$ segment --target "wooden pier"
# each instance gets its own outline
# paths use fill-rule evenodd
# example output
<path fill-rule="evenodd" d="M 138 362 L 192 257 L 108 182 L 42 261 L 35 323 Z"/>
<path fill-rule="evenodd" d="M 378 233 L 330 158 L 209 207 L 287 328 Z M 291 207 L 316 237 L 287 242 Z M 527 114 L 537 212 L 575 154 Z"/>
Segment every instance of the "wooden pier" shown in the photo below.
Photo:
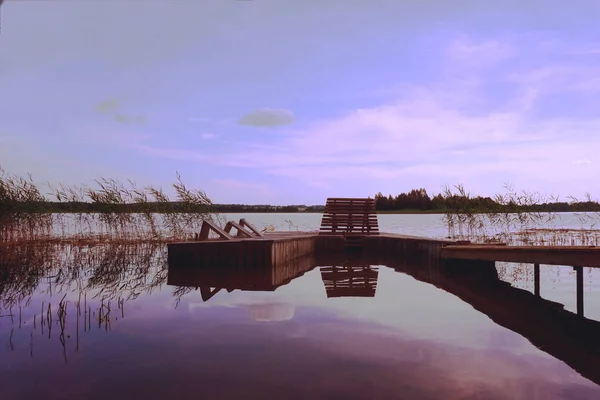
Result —
<path fill-rule="evenodd" d="M 569 266 L 573 268 L 576 274 L 576 293 L 577 315 L 584 317 L 584 287 L 583 267 L 589 267 L 596 268 L 600 267 L 600 247 L 592 246 L 513 246 L 468 244 L 470 245 L 451 245 L 443 246 L 440 250 L 440 257 L 445 260 L 447 266 L 453 267 L 470 266 L 473 270 L 487 264 L 495 265 L 496 262 L 528 263 L 534 265 L 534 294 L 540 296 L 540 265 L 554 265 Z"/>
<path fill-rule="evenodd" d="M 581 265 L 591 267 L 600 267 L 600 247 L 590 246 L 513 246 L 468 244 L 469 245 L 450 245 L 446 246 L 441 249 L 441 257 L 447 259 L 454 259 L 488 261 L 497 261 L 553 265 Z"/>
<path fill-rule="evenodd" d="M 308 232 L 262 232 L 242 217 L 238 223 L 230 221 L 222 228 L 209 221 L 204 221 L 201 231 L 193 241 L 168 244 L 168 258 L 170 266 L 193 266 L 197 268 L 227 267 L 242 268 L 260 265 L 266 266 L 283 265 L 304 257 L 320 257 L 330 254 L 342 254 L 352 250 L 373 256 L 381 256 L 401 260 L 406 256 L 417 257 L 425 264 L 445 261 L 449 266 L 461 264 L 486 265 L 490 262 L 500 261 L 535 264 L 538 277 L 540 265 L 562 265 L 573 266 L 578 272 L 578 286 L 582 281 L 582 267 L 600 267 L 600 247 L 515 246 L 470 244 L 470 242 L 427 238 L 379 232 L 378 222 L 373 199 L 347 198 L 329 198 L 323 215 L 320 230 Z"/>

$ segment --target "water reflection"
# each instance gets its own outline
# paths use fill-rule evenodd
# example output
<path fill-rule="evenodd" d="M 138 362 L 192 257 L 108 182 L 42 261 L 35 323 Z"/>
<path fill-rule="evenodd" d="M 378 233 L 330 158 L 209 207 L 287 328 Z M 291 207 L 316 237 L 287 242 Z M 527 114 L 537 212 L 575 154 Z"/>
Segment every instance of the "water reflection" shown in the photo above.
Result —
<path fill-rule="evenodd" d="M 378 276 L 378 269 L 365 263 L 358 263 L 350 261 L 344 261 L 342 266 L 329 266 L 320 268 L 322 278 L 327 294 L 327 298 L 344 297 L 375 297 L 376 288 Z"/>
<path fill-rule="evenodd" d="M 316 267 L 314 257 L 301 257 L 287 264 L 267 265 L 255 265 L 244 268 L 225 268 L 218 266 L 198 268 L 194 265 L 186 265 L 179 267 L 172 267 L 168 269 L 167 284 L 181 288 L 189 288 L 185 291 L 189 292 L 191 288 L 200 290 L 201 296 L 205 302 L 224 289 L 230 293 L 234 290 L 253 291 L 273 291 L 279 287 L 287 284 Z"/>
<path fill-rule="evenodd" d="M 563 361 L 589 379 L 600 385 L 600 372 L 597 367 L 600 363 L 600 322 L 583 317 L 565 309 L 562 304 L 547 300 L 535 295 L 528 291 L 513 287 L 510 283 L 500 280 L 495 266 L 491 264 L 486 267 L 481 263 L 464 262 L 457 268 L 441 268 L 443 273 L 431 273 L 432 268 L 437 271 L 440 267 L 435 265 L 426 268 L 422 265 L 398 264 L 390 263 L 396 270 L 410 275 L 421 281 L 433 284 L 437 287 L 458 297 L 489 317 L 495 322 L 525 337 L 538 348 Z"/>
<path fill-rule="evenodd" d="M 408 257 L 394 259 L 321 257 L 300 259 L 286 265 L 260 266 L 238 270 L 218 268 L 168 268 L 164 247 L 153 245 L 58 245 L 50 243 L 0 249 L 0 336 L 6 348 L 0 360 L 1 398 L 68 397 L 100 398 L 113 397 L 197 397 L 199 385 L 207 398 L 260 397 L 309 398 L 509 398 L 513 399 L 598 398 L 599 388 L 574 374 L 571 368 L 600 385 L 600 377 L 593 367 L 600 364 L 600 349 L 593 339 L 600 337 L 599 322 L 576 316 L 559 305 L 502 282 L 493 266 L 465 265 L 451 269 L 427 259 Z M 520 341 L 521 336 L 570 367 L 552 358 L 541 358 L 537 349 Z M 471 332 L 484 332 L 489 343 L 478 347 Z M 447 339 L 455 328 L 463 340 L 451 345 Z M 420 323 L 431 337 L 413 328 Z M 491 319 L 480 318 L 472 307 Z"/>

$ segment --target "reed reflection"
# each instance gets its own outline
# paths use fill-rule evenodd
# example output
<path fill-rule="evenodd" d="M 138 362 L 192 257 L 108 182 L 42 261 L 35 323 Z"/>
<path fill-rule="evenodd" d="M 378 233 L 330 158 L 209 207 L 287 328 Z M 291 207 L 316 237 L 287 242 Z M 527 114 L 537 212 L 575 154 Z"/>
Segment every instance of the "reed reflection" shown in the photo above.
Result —
<path fill-rule="evenodd" d="M 125 303 L 162 286 L 167 276 L 166 251 L 163 246 L 150 243 L 95 243 L 79 242 L 61 243 L 48 241 L 0 245 L 0 332 L 6 332 L 9 352 L 17 350 L 15 341 L 23 343 L 27 335 L 29 356 L 34 358 L 36 338 L 57 339 L 62 349 L 64 361 L 68 362 L 68 352 L 79 352 L 81 337 L 94 331 L 111 332 L 113 322 L 125 318 Z"/>

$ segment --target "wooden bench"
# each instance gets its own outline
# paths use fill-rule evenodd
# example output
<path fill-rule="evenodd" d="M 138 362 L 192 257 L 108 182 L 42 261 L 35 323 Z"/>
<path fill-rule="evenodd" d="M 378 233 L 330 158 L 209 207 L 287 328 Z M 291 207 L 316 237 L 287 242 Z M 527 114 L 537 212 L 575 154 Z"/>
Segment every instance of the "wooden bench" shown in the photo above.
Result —
<path fill-rule="evenodd" d="M 377 216 L 375 212 L 375 203 L 374 199 L 366 198 L 328 198 L 326 204 L 321 223 L 320 234 L 351 234 L 370 235 L 379 234 L 378 223 Z"/>

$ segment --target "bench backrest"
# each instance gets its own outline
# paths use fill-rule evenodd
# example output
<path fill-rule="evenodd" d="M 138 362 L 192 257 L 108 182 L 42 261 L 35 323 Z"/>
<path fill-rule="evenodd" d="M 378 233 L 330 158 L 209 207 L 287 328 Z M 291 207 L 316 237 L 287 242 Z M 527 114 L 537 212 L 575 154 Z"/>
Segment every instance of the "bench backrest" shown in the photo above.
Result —
<path fill-rule="evenodd" d="M 346 234 L 369 235 L 379 234 L 378 223 L 374 199 L 366 198 L 328 198 L 325 207 L 322 219 L 320 231 L 321 234 Z"/>

